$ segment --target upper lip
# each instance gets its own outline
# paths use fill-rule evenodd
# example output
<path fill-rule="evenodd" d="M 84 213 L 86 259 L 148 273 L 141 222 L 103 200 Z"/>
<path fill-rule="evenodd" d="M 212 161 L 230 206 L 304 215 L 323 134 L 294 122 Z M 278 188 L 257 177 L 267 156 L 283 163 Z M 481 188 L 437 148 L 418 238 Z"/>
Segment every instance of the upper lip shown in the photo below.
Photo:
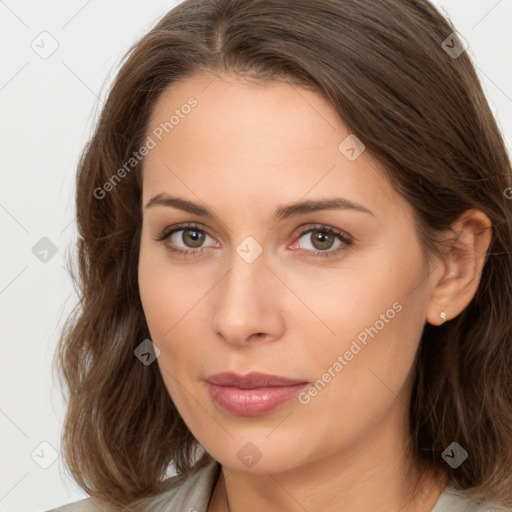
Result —
<path fill-rule="evenodd" d="M 223 372 L 208 377 L 204 380 L 212 384 L 229 387 L 234 387 L 242 389 L 251 389 L 263 387 L 268 387 L 287 386 L 305 383 L 308 381 L 285 378 L 281 376 L 273 375 L 257 372 L 252 372 L 245 375 L 240 375 L 233 372 Z"/>

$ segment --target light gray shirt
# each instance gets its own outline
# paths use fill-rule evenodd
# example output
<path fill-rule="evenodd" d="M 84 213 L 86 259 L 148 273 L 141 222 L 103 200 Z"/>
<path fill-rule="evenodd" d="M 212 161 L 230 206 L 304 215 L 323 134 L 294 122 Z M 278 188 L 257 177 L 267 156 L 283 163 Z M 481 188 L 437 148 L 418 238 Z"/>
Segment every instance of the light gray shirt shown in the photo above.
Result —
<path fill-rule="evenodd" d="M 220 471 L 220 464 L 213 459 L 210 463 L 192 475 L 174 476 L 165 481 L 166 486 L 164 492 L 152 500 L 147 512 L 207 512 L 207 507 Z M 430 512 L 492 512 L 496 510 L 488 505 L 482 504 L 469 500 L 462 491 L 459 491 L 448 485 L 441 494 L 437 502 Z M 99 506 L 91 498 L 87 498 L 52 510 L 47 512 L 108 512 L 108 509 Z"/>

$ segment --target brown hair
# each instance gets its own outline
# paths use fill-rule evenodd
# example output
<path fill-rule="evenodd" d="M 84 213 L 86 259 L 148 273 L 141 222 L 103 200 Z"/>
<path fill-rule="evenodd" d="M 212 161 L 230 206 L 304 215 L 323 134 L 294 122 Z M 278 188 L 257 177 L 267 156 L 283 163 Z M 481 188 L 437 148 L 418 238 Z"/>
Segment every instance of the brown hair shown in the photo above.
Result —
<path fill-rule="evenodd" d="M 427 256 L 440 252 L 440 234 L 467 209 L 482 210 L 492 222 L 492 240 L 477 292 L 465 310 L 442 326 L 426 324 L 419 348 L 410 411 L 412 455 L 475 499 L 512 507 L 512 208 L 505 191 L 511 190 L 511 165 L 503 140 L 467 51 L 456 57 L 448 53 L 443 43 L 456 29 L 426 0 L 186 0 L 168 13 L 129 50 L 109 94 L 94 133 L 81 156 L 77 175 L 76 208 L 78 231 L 78 277 L 70 270 L 81 299 L 63 327 L 58 349 L 59 376 L 65 379 L 68 406 L 62 436 L 63 455 L 74 478 L 85 491 L 120 507 L 156 493 L 170 463 L 180 475 L 190 472 L 206 462 L 208 455 L 193 460 L 198 444 L 173 405 L 156 364 L 145 366 L 134 356 L 134 349 L 150 335 L 140 301 L 137 276 L 141 223 L 142 164 L 138 166 L 100 198 L 98 192 L 144 143 L 153 106 L 166 88 L 197 73 L 231 71 L 263 83 L 285 78 L 317 92 L 327 100 L 340 118 L 383 166 L 387 179 L 414 208 L 417 233 Z M 440 455 L 455 440 L 470 454 L 467 461 L 452 470 Z"/>

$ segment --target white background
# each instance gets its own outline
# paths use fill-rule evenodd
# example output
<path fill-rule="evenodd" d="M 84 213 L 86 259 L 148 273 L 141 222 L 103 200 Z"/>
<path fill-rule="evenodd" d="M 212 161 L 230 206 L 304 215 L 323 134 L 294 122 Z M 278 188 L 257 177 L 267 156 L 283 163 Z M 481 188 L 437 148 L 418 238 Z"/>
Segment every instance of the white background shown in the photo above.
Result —
<path fill-rule="evenodd" d="M 0 216 L 2 241 L 0 284 L 2 347 L 0 362 L 0 512 L 44 511 L 86 496 L 67 476 L 59 454 L 64 404 L 51 368 L 58 330 L 77 299 L 70 278 L 64 267 L 67 256 L 76 238 L 76 226 L 74 222 L 74 177 L 79 154 L 91 133 L 93 124 L 124 51 L 174 5 L 176 1 L 150 0 L 143 2 L 112 0 L 107 3 L 96 0 L 32 1 L 0 0 L 0 145 L 1 163 Z M 469 50 L 510 151 L 512 144 L 512 2 L 505 0 L 435 0 L 435 4 L 445 10 L 470 46 Z M 45 60 L 30 47 L 40 41 L 42 31 L 47 31 L 58 44 L 57 50 Z M 31 248 L 45 236 L 56 246 L 57 252 L 45 264 L 34 255 Z M 46 470 L 39 465 L 52 462 L 52 453 L 58 457 Z M 45 49 L 51 48 L 51 39 L 45 39 Z"/>

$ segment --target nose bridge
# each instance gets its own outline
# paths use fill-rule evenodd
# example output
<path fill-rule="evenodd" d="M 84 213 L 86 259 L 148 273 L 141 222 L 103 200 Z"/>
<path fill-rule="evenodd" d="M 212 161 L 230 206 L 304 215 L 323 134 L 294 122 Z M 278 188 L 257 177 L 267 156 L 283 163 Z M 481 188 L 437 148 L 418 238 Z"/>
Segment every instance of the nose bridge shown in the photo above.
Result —
<path fill-rule="evenodd" d="M 239 299 L 244 299 L 246 295 L 251 296 L 258 292 L 259 288 L 258 283 L 264 283 L 266 280 L 265 274 L 270 273 L 267 267 L 268 261 L 268 254 L 260 243 L 253 236 L 247 236 L 234 247 L 230 256 L 231 270 L 226 279 L 225 290 L 228 295 L 234 294 Z"/>
<path fill-rule="evenodd" d="M 272 284 L 274 277 L 271 271 L 267 268 L 268 260 L 262 246 L 253 237 L 248 237 L 234 248 L 231 260 L 231 269 L 222 281 L 215 299 L 211 328 L 225 339 L 232 342 L 243 342 L 256 333 L 270 334 L 276 337 L 279 326 L 279 308 Z"/>

